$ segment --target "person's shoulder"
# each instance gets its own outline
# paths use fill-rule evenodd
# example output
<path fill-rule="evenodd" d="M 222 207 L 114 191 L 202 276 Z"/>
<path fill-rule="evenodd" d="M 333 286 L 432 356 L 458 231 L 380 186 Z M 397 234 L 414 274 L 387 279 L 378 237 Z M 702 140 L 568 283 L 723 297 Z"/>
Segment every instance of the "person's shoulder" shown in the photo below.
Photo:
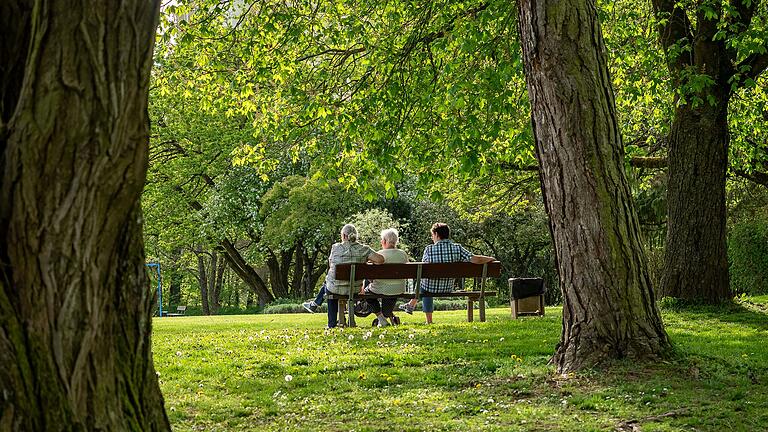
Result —
<path fill-rule="evenodd" d="M 401 249 L 395 249 L 393 253 L 395 255 L 399 258 L 404 262 L 407 262 L 409 258 L 408 253 Z"/>

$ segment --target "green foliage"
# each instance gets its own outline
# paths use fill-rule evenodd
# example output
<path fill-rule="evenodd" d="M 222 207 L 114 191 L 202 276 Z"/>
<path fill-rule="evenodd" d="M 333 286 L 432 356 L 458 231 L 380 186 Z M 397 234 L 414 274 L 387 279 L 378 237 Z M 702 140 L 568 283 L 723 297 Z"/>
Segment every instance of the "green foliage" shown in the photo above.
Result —
<path fill-rule="evenodd" d="M 380 249 L 380 233 L 385 229 L 392 228 L 397 229 L 401 236 L 398 247 L 407 251 L 408 247 L 407 239 L 403 239 L 401 231 L 404 227 L 401 223 L 394 219 L 390 213 L 386 210 L 376 208 L 372 208 L 352 216 L 349 222 L 355 225 L 358 231 L 358 237 L 359 241 L 370 246 L 375 250 Z"/>
<path fill-rule="evenodd" d="M 731 285 L 737 293 L 745 293 L 754 295 L 761 294 L 768 294 L 768 281 L 765 276 L 768 272 L 768 220 L 762 218 L 750 221 L 743 221 L 732 226 L 729 233 L 728 244 L 729 269 Z"/>
<path fill-rule="evenodd" d="M 299 242 L 309 249 L 326 251 L 339 236 L 340 229 L 361 206 L 362 201 L 355 191 L 346 190 L 342 185 L 334 181 L 328 181 L 315 177 L 310 179 L 297 176 L 290 176 L 277 183 L 264 195 L 260 215 L 264 221 L 264 243 L 279 249 L 285 249 Z"/>
<path fill-rule="evenodd" d="M 603 369 L 563 377 L 555 376 L 548 362 L 560 334 L 562 318 L 559 308 L 548 308 L 546 316 L 511 320 L 509 308 L 488 310 L 488 323 L 465 323 L 465 311 L 436 312 L 436 325 L 423 326 L 421 314 L 401 315 L 404 324 L 395 328 L 380 329 L 365 327 L 324 331 L 325 314 L 156 319 L 153 324 L 153 356 L 173 430 L 251 430 L 255 431 L 342 430 L 543 430 L 615 430 L 633 428 L 662 431 L 687 430 L 766 430 L 768 397 L 763 384 L 767 379 L 768 346 L 764 342 L 767 296 L 728 309 L 727 313 L 711 308 L 662 308 L 663 317 L 679 355 L 664 361 L 643 363 L 633 360 L 618 362 Z"/>

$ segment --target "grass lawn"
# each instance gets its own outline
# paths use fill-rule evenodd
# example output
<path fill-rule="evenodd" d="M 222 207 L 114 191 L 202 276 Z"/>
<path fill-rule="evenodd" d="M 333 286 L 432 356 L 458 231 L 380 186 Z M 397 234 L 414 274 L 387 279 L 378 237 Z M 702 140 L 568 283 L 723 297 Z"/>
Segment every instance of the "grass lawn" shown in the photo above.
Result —
<path fill-rule="evenodd" d="M 287 430 L 368 431 L 436 430 L 455 431 L 495 430 L 628 431 L 768 431 L 768 296 L 753 297 L 730 309 L 665 307 L 662 314 L 677 351 L 676 356 L 660 363 L 639 365 L 629 361 L 567 377 L 556 376 L 547 362 L 560 336 L 560 308 L 547 308 L 547 317 L 512 320 L 508 309 L 490 309 L 487 323 L 465 323 L 466 312 L 435 312 L 435 326 L 422 325 L 423 314 L 401 315 L 404 326 L 381 330 L 363 326 L 353 329 L 325 331 L 325 314 L 161 318 L 154 321 L 153 345 L 161 386 L 172 425 L 176 431 L 207 430 L 283 431 Z M 371 319 L 359 319 L 358 325 L 370 324 Z"/>

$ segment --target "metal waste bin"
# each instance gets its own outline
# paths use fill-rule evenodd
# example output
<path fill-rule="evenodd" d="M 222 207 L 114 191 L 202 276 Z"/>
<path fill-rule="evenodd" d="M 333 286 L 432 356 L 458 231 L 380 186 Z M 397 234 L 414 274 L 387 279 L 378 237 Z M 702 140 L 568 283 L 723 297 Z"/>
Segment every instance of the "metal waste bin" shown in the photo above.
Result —
<path fill-rule="evenodd" d="M 508 280 L 510 289 L 510 300 L 512 317 L 516 319 L 519 315 L 532 315 L 543 316 L 545 310 L 544 299 L 544 295 L 546 291 L 546 286 L 543 278 L 511 278 Z"/>

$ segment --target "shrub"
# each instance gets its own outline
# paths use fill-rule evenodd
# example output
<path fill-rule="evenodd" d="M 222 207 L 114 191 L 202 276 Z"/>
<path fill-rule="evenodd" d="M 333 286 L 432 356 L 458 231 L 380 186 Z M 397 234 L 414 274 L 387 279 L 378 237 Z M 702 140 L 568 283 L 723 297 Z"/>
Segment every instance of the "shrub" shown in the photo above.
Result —
<path fill-rule="evenodd" d="M 764 294 L 768 293 L 768 279 L 764 277 L 768 272 L 768 221 L 762 220 L 753 220 L 741 222 L 733 226 L 729 234 L 728 247 L 730 282 L 735 293 L 746 293 L 751 295 Z"/>

